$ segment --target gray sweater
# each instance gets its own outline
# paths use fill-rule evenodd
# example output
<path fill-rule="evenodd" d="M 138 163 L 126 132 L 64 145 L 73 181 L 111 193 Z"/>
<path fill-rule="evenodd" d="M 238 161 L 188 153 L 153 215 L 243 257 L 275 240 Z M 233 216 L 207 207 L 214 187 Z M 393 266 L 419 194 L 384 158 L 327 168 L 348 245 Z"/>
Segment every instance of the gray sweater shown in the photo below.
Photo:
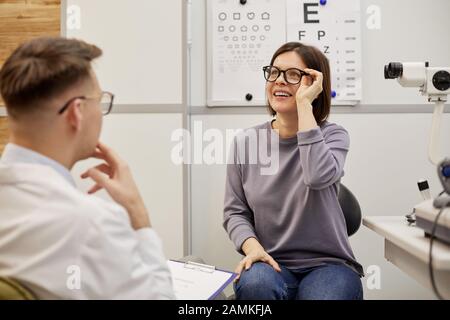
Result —
<path fill-rule="evenodd" d="M 343 169 L 346 156 L 349 149 L 349 136 L 345 128 L 325 121 L 321 126 L 306 132 L 299 132 L 296 137 L 282 139 L 271 127 L 271 121 L 246 130 L 234 139 L 227 168 L 226 188 L 224 206 L 224 227 L 240 254 L 243 242 L 250 237 L 256 238 L 270 255 L 279 263 L 291 269 L 312 267 L 327 263 L 346 263 L 363 277 L 363 268 L 355 259 L 349 243 L 345 221 L 337 196 L 340 178 L 344 175 Z M 277 173 L 272 175 L 262 174 L 261 168 L 266 164 L 260 159 L 252 163 L 248 154 L 251 150 L 248 135 L 249 130 L 257 131 L 258 150 L 266 147 L 270 150 L 271 138 L 279 139 L 279 167 Z M 244 159 L 241 147 L 245 140 L 244 148 L 247 153 Z"/>

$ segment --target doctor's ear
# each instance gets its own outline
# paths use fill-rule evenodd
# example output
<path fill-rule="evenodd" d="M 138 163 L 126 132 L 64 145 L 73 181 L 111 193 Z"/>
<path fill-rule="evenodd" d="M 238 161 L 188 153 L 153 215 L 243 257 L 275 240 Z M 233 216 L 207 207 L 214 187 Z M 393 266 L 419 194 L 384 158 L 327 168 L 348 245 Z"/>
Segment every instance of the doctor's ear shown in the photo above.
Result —
<path fill-rule="evenodd" d="M 81 123 L 83 119 L 83 116 L 82 109 L 84 106 L 84 101 L 81 99 L 75 99 L 75 100 L 71 102 L 66 111 L 65 117 L 71 127 L 78 131 L 81 129 Z"/>

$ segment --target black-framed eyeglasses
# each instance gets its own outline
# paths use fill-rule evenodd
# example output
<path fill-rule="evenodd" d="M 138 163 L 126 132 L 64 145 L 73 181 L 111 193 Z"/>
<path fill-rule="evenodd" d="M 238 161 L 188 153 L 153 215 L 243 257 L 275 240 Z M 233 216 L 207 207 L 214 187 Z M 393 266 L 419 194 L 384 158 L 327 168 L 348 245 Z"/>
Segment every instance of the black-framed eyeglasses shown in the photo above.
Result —
<path fill-rule="evenodd" d="M 275 66 L 264 66 L 263 69 L 265 79 L 269 82 L 275 82 L 279 77 L 282 73 L 286 82 L 290 84 L 296 84 L 300 83 L 303 76 L 305 75 L 309 75 L 308 73 L 300 69 L 296 68 L 291 68 L 284 70 L 282 70 Z"/>
<path fill-rule="evenodd" d="M 74 100 L 79 99 L 85 100 L 98 99 L 100 98 L 100 103 L 103 115 L 107 115 L 111 112 L 114 100 L 114 94 L 110 92 L 103 91 L 100 96 L 91 97 L 81 96 L 74 97 L 72 98 L 68 101 L 64 105 L 58 112 L 58 114 L 61 114 L 65 112 L 65 111 Z"/>

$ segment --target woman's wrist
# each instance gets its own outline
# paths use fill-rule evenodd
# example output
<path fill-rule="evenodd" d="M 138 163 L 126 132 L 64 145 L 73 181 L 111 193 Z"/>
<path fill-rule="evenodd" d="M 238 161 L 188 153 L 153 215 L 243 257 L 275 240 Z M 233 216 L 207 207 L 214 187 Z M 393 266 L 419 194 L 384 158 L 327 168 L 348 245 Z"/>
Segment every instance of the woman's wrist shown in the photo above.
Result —
<path fill-rule="evenodd" d="M 256 238 L 252 237 L 250 237 L 244 241 L 241 248 L 245 255 L 246 255 L 250 254 L 248 253 L 256 249 L 262 248 L 261 244 L 260 244 Z"/>
<path fill-rule="evenodd" d="M 299 132 L 303 132 L 308 131 L 318 126 L 314 116 L 313 111 L 313 109 L 312 104 L 305 100 L 297 104 L 298 118 L 298 130 Z"/>
<path fill-rule="evenodd" d="M 312 105 L 310 101 L 305 98 L 301 99 L 298 99 L 297 102 L 297 108 L 298 112 L 301 112 L 308 111 L 312 112 Z"/>

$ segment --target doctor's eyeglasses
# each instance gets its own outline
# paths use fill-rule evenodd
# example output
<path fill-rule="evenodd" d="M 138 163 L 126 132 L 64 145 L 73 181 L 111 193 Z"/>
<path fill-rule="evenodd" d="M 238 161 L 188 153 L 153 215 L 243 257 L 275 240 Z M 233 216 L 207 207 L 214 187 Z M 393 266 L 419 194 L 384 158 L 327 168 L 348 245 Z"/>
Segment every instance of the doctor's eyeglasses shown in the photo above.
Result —
<path fill-rule="evenodd" d="M 279 77 L 282 73 L 286 82 L 290 84 L 296 84 L 300 83 L 303 76 L 305 75 L 309 75 L 309 74 L 302 70 L 295 68 L 291 68 L 284 70 L 279 69 L 278 67 L 272 66 L 265 66 L 264 68 L 263 66 L 264 76 L 267 82 L 275 82 Z"/>
<path fill-rule="evenodd" d="M 113 105 L 114 99 L 114 94 L 113 94 L 109 92 L 103 91 L 100 96 L 89 97 L 83 96 L 78 96 L 70 99 L 58 112 L 58 114 L 62 114 L 69 106 L 74 100 L 79 99 L 85 100 L 100 99 L 100 103 L 103 115 L 106 115 L 110 113 Z"/>

